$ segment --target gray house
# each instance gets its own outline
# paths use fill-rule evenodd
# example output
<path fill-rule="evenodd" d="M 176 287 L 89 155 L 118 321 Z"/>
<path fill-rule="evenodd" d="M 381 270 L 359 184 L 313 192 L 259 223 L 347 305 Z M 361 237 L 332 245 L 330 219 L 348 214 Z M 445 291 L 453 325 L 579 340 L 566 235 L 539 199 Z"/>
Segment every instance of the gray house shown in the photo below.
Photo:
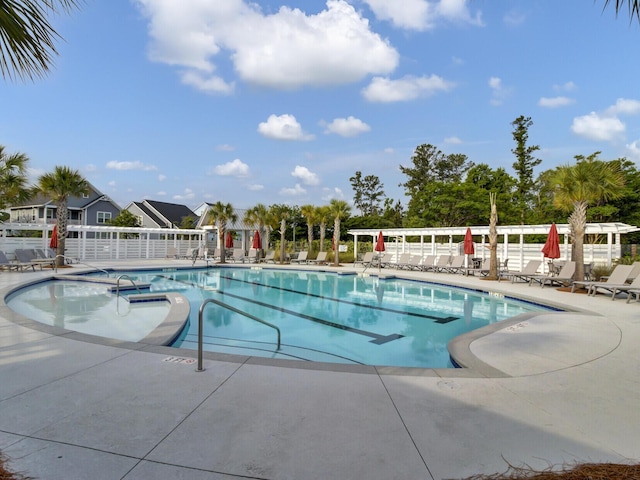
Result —
<path fill-rule="evenodd" d="M 194 228 L 198 219 L 196 214 L 184 205 L 150 200 L 144 200 L 141 202 L 131 202 L 124 208 L 137 217 L 142 227 L 159 228 L 168 228 L 170 229 L 183 228 L 185 220 L 189 217 L 193 219 Z"/>
<path fill-rule="evenodd" d="M 116 203 L 89 183 L 89 193 L 78 197 L 71 197 L 68 200 L 69 218 L 68 225 L 104 225 L 119 214 L 121 209 Z M 21 205 L 17 205 L 8 209 L 11 223 L 17 223 L 56 224 L 56 203 L 42 194 L 38 194 L 30 200 Z"/>

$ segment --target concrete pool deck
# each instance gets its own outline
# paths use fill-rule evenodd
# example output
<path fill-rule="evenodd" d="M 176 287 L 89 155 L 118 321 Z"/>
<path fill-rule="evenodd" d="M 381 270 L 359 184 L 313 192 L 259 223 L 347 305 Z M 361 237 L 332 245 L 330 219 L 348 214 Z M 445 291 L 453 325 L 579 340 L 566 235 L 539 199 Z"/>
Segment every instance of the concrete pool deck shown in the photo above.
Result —
<path fill-rule="evenodd" d="M 538 468 L 583 462 L 639 462 L 640 437 L 640 304 L 602 295 L 594 297 L 523 284 L 499 283 L 459 275 L 382 271 L 387 273 L 466 286 L 563 305 L 578 312 L 539 315 L 492 326 L 492 333 L 471 335 L 455 346 L 471 368 L 443 370 L 347 367 L 275 362 L 254 357 L 230 362 L 206 356 L 204 372 L 195 372 L 194 355 L 136 344 L 117 345 L 107 340 L 90 341 L 77 334 L 56 335 L 26 326 L 3 306 L 0 314 L 0 450 L 10 458 L 9 467 L 40 479 L 225 479 L 442 479 L 505 471 L 509 464 Z M 52 274 L 45 272 L 0 272 L 0 290 Z M 100 267 L 130 268 L 169 265 L 191 265 L 191 261 L 91 262 Z"/>

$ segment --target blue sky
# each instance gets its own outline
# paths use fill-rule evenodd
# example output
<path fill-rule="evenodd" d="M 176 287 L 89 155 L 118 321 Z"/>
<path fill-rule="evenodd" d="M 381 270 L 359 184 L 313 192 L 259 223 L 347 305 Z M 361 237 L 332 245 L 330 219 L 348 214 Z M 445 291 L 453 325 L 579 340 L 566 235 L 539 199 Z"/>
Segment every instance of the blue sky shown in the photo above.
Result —
<path fill-rule="evenodd" d="M 296 0 L 264 1 L 140 0 L 88 1 L 81 10 L 55 19 L 56 28 L 64 38 L 54 70 L 46 78 L 26 83 L 5 80 L 0 86 L 0 142 L 10 151 L 28 154 L 33 179 L 61 164 L 75 168 L 121 206 L 144 199 L 180 203 L 194 208 L 202 202 L 226 201 L 241 209 L 260 203 L 325 204 L 335 197 L 352 202 L 350 178 L 357 170 L 380 177 L 388 197 L 406 202 L 399 165 L 411 165 L 410 157 L 418 144 L 431 143 L 446 153 L 464 153 L 473 162 L 505 167 L 513 175 L 512 120 L 523 114 L 534 121 L 528 143 L 540 146 L 538 171 L 573 161 L 573 156 L 602 151 L 602 160 L 624 157 L 640 162 L 640 25 L 630 22 L 626 10 L 617 19 L 613 9 L 602 10 L 603 0 L 438 0 Z"/>

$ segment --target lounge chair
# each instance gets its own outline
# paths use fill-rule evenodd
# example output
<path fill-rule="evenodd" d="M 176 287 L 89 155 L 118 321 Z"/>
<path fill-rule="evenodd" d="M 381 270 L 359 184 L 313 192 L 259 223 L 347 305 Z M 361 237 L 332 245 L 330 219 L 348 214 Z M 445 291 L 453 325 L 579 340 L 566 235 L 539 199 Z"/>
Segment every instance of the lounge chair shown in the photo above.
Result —
<path fill-rule="evenodd" d="M 616 295 L 619 293 L 627 293 L 627 304 L 631 296 L 629 292 L 634 291 L 640 291 L 640 276 L 637 276 L 630 284 L 611 286 L 612 300 L 615 300 Z"/>
<path fill-rule="evenodd" d="M 503 278 L 511 278 L 511 283 L 514 283 L 516 279 L 520 280 L 529 281 L 530 277 L 537 274 L 537 271 L 542 262 L 541 260 L 530 260 L 522 271 L 514 272 L 501 272 L 499 276 L 498 281 L 499 281 Z"/>
<path fill-rule="evenodd" d="M 178 258 L 178 250 L 177 248 L 172 246 L 173 247 L 168 247 L 167 251 L 166 258 Z"/>
<path fill-rule="evenodd" d="M 629 277 L 633 269 L 633 265 L 617 265 L 605 281 L 573 281 L 571 292 L 573 293 L 577 287 L 584 287 L 587 291 L 588 295 L 595 295 L 599 287 L 610 292 L 612 290 L 613 286 L 626 285 Z"/>
<path fill-rule="evenodd" d="M 406 269 L 411 270 L 419 270 L 423 267 L 422 266 L 423 257 L 419 255 L 411 255 L 405 267 Z"/>
<path fill-rule="evenodd" d="M 290 263 L 296 263 L 300 264 L 303 263 L 307 263 L 308 251 L 301 251 L 295 259 L 291 259 Z"/>
<path fill-rule="evenodd" d="M 465 257 L 464 255 L 458 255 L 451 258 L 450 264 L 446 267 L 445 271 L 449 273 L 463 273 L 465 269 L 464 265 Z"/>
<path fill-rule="evenodd" d="M 264 258 L 259 259 L 259 263 L 275 263 L 275 251 L 273 250 L 269 251 L 268 251 Z"/>
<path fill-rule="evenodd" d="M 404 269 L 408 265 L 411 255 L 410 253 L 401 253 L 396 262 L 390 264 L 390 267 L 391 266 L 397 269 Z"/>
<path fill-rule="evenodd" d="M 556 284 L 563 286 L 568 285 L 572 283 L 576 265 L 574 261 L 567 261 L 557 275 L 531 275 L 529 282 L 529 286 L 533 285 L 534 282 L 540 283 L 542 289 L 546 285 L 552 286 Z"/>
<path fill-rule="evenodd" d="M 246 258 L 247 262 L 250 263 L 257 263 L 258 261 L 258 250 L 253 248 L 251 248 Z"/>
<path fill-rule="evenodd" d="M 384 268 L 388 266 L 392 265 L 393 254 L 389 253 L 385 253 L 380 259 L 379 257 L 378 263 L 379 267 Z"/>
<path fill-rule="evenodd" d="M 326 264 L 327 262 L 327 252 L 319 252 L 316 259 L 307 260 L 307 263 L 312 264 L 319 265 Z"/>
<path fill-rule="evenodd" d="M 233 249 L 233 253 L 231 257 L 231 260 L 235 263 L 244 263 L 245 259 L 245 255 L 244 250 L 240 248 L 241 249 Z"/>
<path fill-rule="evenodd" d="M 376 252 L 370 251 L 372 252 L 366 252 L 364 255 L 361 260 L 358 260 L 354 261 L 354 266 L 359 265 L 363 265 L 361 266 L 367 267 L 371 266 L 372 263 L 374 259 L 374 256 Z M 319 252 L 322 253 L 327 253 L 325 252 Z"/>
<path fill-rule="evenodd" d="M 490 258 L 485 258 L 482 262 L 479 267 L 475 268 L 468 268 L 464 269 L 465 276 L 473 275 L 475 276 L 476 272 L 483 276 L 488 275 L 490 268 Z"/>
<path fill-rule="evenodd" d="M 3 251 L 0 251 L 0 269 L 9 271 L 13 270 L 18 271 L 18 270 L 22 270 L 22 268 L 19 263 L 14 263 L 10 262 Z"/>
<path fill-rule="evenodd" d="M 429 267 L 425 268 L 425 271 L 440 272 L 446 271 L 446 269 L 450 262 L 451 256 L 449 255 L 441 255 L 433 265 Z"/>
<path fill-rule="evenodd" d="M 14 252 L 17 261 L 24 266 L 31 267 L 34 271 L 37 265 L 42 271 L 43 266 L 49 266 L 53 267 L 55 262 L 54 259 L 38 259 L 35 250 L 31 249 L 16 249 Z"/>
<path fill-rule="evenodd" d="M 426 271 L 434 266 L 436 260 L 436 256 L 434 255 L 427 255 L 423 257 L 420 267 L 421 270 Z"/>

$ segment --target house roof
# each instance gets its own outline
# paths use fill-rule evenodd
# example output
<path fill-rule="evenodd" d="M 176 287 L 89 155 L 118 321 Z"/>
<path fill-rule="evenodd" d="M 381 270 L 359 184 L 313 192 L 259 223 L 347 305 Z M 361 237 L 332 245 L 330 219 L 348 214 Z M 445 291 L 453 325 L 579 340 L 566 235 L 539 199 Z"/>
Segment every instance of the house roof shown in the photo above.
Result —
<path fill-rule="evenodd" d="M 167 227 L 166 221 L 156 214 L 153 210 L 149 208 L 142 202 L 138 202 L 132 201 L 127 207 L 127 209 L 132 204 L 138 208 L 160 227 Z"/>
<path fill-rule="evenodd" d="M 179 204 L 163 202 L 151 200 L 145 200 L 141 202 L 132 202 L 159 226 L 162 227 L 176 228 L 181 225 L 185 217 L 192 216 L 197 222 L 198 218 L 187 206 Z"/>
<path fill-rule="evenodd" d="M 256 228 L 256 225 L 253 225 L 245 223 L 244 219 L 247 209 L 234 209 L 234 211 L 237 216 L 237 221 L 232 224 L 228 224 L 226 228 L 228 230 L 240 231 L 245 230 L 252 230 Z M 212 203 L 204 202 L 204 204 L 201 204 L 198 208 L 206 207 L 198 222 L 197 227 L 199 228 L 203 228 L 210 225 L 208 215 L 208 211 L 213 205 Z"/>
<path fill-rule="evenodd" d="M 100 200 L 104 200 L 110 202 L 119 209 L 121 208 L 107 196 L 101 192 L 87 180 L 89 187 L 89 192 L 87 197 L 77 196 L 70 196 L 68 199 L 67 205 L 70 210 L 81 210 Z M 29 200 L 21 204 L 12 206 L 15 209 L 21 209 L 27 207 L 31 207 L 50 206 L 55 208 L 56 205 L 51 198 L 41 193 L 38 193 Z"/>

